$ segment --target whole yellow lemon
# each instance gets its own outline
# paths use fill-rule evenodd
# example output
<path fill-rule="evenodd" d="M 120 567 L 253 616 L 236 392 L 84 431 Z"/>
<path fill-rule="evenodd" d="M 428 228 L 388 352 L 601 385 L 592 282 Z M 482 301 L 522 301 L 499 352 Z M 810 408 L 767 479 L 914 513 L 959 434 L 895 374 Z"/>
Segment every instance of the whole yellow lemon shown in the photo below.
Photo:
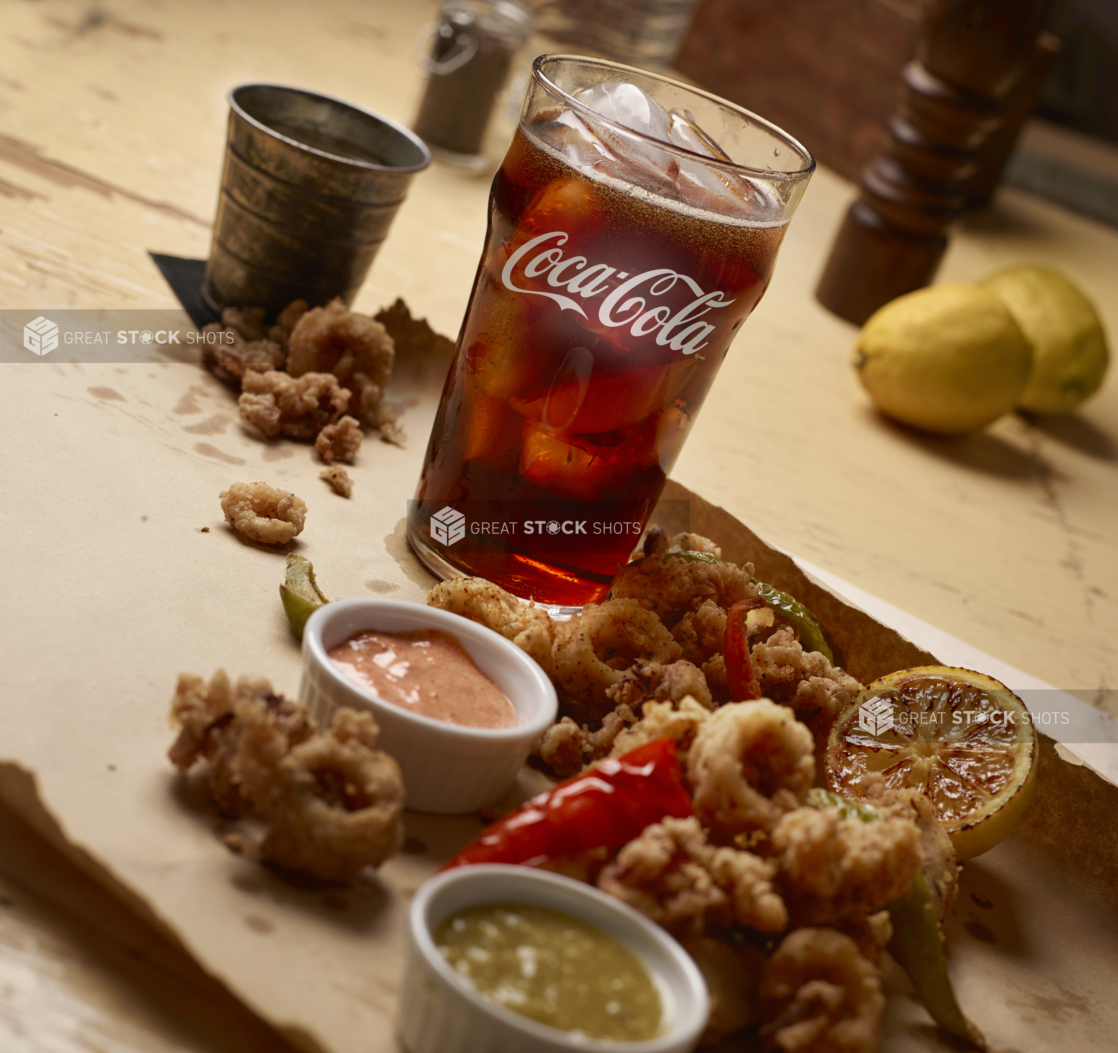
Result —
<path fill-rule="evenodd" d="M 1017 404 L 1023 409 L 1042 414 L 1066 413 L 1096 392 L 1102 384 L 1109 358 L 1105 336 L 1100 320 L 1092 304 L 1079 288 L 1057 271 L 1039 266 L 1022 265 L 1002 269 L 986 277 L 980 284 L 997 296 L 1005 303 L 1034 349 L 1033 372 Z"/>
<path fill-rule="evenodd" d="M 880 411 L 916 428 L 953 436 L 978 429 L 1015 407 L 1026 387 L 1032 366 L 1032 348 L 1005 303 L 990 291 L 971 284 L 949 283 L 922 289 L 895 299 L 871 315 L 860 332 L 852 360 L 861 381 Z"/>

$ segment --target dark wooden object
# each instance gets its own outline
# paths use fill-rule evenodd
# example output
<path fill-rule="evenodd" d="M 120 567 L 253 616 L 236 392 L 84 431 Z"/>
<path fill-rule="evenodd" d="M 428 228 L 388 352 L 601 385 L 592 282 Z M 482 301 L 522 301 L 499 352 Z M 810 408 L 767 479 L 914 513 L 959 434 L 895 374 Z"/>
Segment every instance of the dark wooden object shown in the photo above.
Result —
<path fill-rule="evenodd" d="M 847 212 L 815 295 L 833 313 L 859 325 L 889 300 L 930 283 L 946 249 L 948 227 L 967 205 L 966 183 L 975 176 L 981 151 L 1006 119 L 1006 101 L 1032 64 L 1050 0 L 936 0 L 926 11 L 916 59 L 904 68 L 901 107 L 890 123 L 888 148 L 862 170 L 860 197 Z"/>
<path fill-rule="evenodd" d="M 1040 96 L 1046 74 L 1062 48 L 1060 40 L 1048 31 L 1039 34 L 1030 60 L 1023 76 L 1005 102 L 1005 118 L 1003 123 L 982 148 L 977 163 L 977 170 L 963 188 L 968 208 L 979 208 L 987 204 L 993 196 L 1025 123 L 1035 108 Z"/>
<path fill-rule="evenodd" d="M 862 168 L 886 147 L 888 122 L 896 107 L 896 86 L 903 66 L 915 56 L 919 29 L 930 0 L 698 0 L 688 31 L 673 66 L 703 87 L 766 118 L 799 139 L 819 162 L 855 182 Z"/>

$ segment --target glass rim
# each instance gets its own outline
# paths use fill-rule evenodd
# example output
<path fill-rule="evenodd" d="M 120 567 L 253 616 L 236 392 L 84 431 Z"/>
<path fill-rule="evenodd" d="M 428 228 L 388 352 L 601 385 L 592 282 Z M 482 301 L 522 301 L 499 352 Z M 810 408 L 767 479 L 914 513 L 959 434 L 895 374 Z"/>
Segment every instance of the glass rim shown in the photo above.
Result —
<path fill-rule="evenodd" d="M 532 75 L 547 91 L 567 103 L 578 112 L 590 115 L 597 121 L 675 154 L 730 172 L 742 173 L 772 182 L 778 181 L 793 183 L 807 180 L 817 167 L 814 157 L 799 141 L 772 122 L 745 108 L 703 89 L 662 74 L 609 60 L 574 54 L 546 53 L 538 56 L 532 63 Z M 545 64 L 574 63 L 632 74 L 680 88 L 719 106 L 743 116 L 762 128 L 774 138 L 790 147 L 803 163 L 803 167 L 791 172 L 750 166 L 733 161 L 724 161 L 657 138 L 606 117 L 560 88 L 544 71 Z"/>

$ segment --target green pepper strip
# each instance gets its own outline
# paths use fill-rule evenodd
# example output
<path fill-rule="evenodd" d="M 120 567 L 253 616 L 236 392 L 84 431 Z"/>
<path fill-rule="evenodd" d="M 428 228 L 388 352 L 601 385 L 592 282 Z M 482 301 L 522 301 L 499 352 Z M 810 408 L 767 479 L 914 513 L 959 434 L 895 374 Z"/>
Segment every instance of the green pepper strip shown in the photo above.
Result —
<path fill-rule="evenodd" d="M 956 999 L 948 970 L 939 921 L 922 872 L 918 872 L 907 893 L 888 907 L 894 931 L 889 950 L 908 974 L 920 999 L 940 1029 L 980 1049 L 987 1048 L 982 1034 L 964 1015 Z"/>
<path fill-rule="evenodd" d="M 764 582 L 754 581 L 759 593 L 769 606 L 781 612 L 799 631 L 801 643 L 805 651 L 816 651 L 823 654 L 829 662 L 834 663 L 834 654 L 827 638 L 826 631 L 817 617 L 801 603 L 788 594 Z"/>
<path fill-rule="evenodd" d="M 764 582 L 755 581 L 758 590 L 767 605 L 781 612 L 799 631 L 801 643 L 805 650 L 821 652 L 829 662 L 834 663 L 834 652 L 825 629 L 817 617 L 807 608 L 792 596 Z M 677 559 L 689 562 L 722 563 L 720 559 L 711 553 L 693 551 L 667 552 L 662 560 Z"/>
<path fill-rule="evenodd" d="M 948 969 L 939 920 L 922 871 L 919 871 L 905 894 L 887 907 L 894 930 L 888 949 L 908 974 L 922 1003 L 941 1030 L 980 1049 L 987 1048 L 982 1034 L 964 1015 L 955 997 Z M 835 807 L 844 818 L 857 817 L 866 823 L 881 818 L 873 807 L 820 788 L 809 790 L 807 803 L 814 808 Z"/>
<path fill-rule="evenodd" d="M 875 808 L 858 801 L 852 800 L 836 793 L 815 786 L 808 791 L 807 803 L 813 808 L 834 808 L 838 810 L 842 818 L 858 818 L 865 822 L 877 821 L 881 817 Z"/>
<path fill-rule="evenodd" d="M 701 562 L 713 564 L 718 564 L 722 562 L 718 557 L 711 553 L 696 551 L 681 551 L 677 552 L 670 552 L 665 555 L 662 562 L 668 559 L 679 559 L 689 562 Z"/>
<path fill-rule="evenodd" d="M 284 583 L 280 585 L 279 590 L 285 613 L 291 627 L 297 638 L 301 641 L 306 621 L 317 608 L 329 602 L 317 585 L 312 563 L 304 557 L 297 555 L 287 555 Z"/>

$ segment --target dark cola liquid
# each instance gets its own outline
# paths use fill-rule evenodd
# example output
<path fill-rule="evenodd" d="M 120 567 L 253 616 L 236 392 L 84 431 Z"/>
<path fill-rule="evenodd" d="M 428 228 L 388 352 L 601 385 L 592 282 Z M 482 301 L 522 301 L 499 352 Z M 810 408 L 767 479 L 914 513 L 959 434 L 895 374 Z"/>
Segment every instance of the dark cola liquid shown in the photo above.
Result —
<path fill-rule="evenodd" d="M 518 596 L 570 607 L 603 598 L 617 569 L 628 560 L 738 327 L 758 302 L 768 282 L 785 226 L 749 225 L 665 200 L 669 192 L 647 195 L 608 178 L 589 179 L 560 159 L 562 129 L 544 121 L 518 131 L 493 185 L 487 242 L 430 440 L 410 524 L 414 535 L 462 572 L 487 577 Z M 457 539 L 431 524 L 430 517 L 449 507 L 461 516 Z"/>

